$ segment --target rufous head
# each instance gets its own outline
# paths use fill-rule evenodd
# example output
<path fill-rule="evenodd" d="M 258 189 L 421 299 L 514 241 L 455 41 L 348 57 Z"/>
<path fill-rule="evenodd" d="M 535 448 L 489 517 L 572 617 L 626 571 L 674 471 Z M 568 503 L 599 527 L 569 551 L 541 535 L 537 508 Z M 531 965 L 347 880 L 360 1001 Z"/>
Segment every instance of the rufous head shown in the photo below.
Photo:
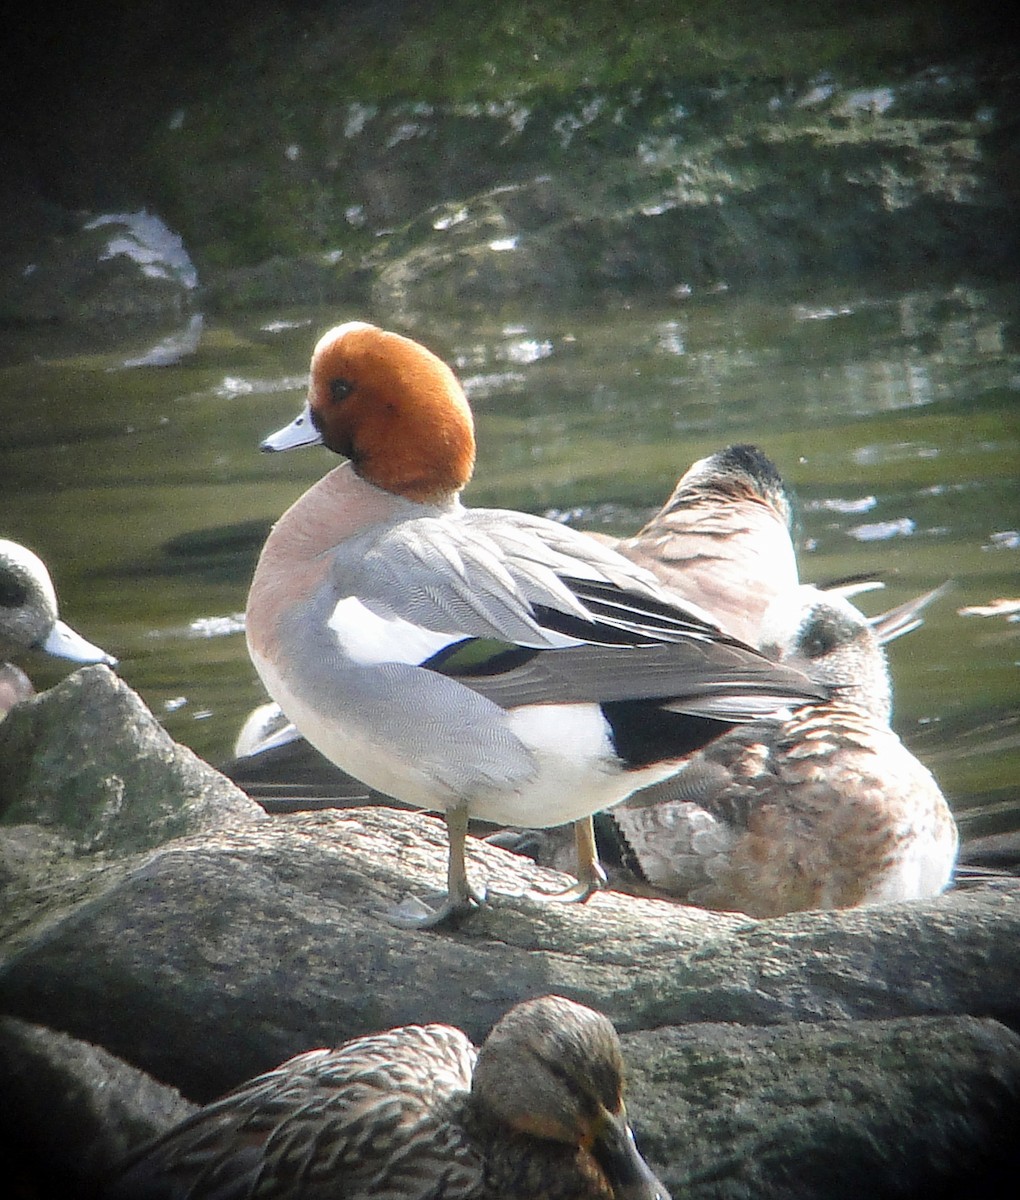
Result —
<path fill-rule="evenodd" d="M 350 459 L 357 474 L 375 486 L 418 502 L 436 502 L 457 493 L 469 480 L 473 469 L 475 450 L 472 415 L 461 385 L 450 368 L 427 348 L 410 339 L 363 322 L 350 322 L 331 329 L 320 338 L 312 354 L 307 405 L 296 421 L 264 441 L 263 450 L 278 450 L 319 443 Z"/>

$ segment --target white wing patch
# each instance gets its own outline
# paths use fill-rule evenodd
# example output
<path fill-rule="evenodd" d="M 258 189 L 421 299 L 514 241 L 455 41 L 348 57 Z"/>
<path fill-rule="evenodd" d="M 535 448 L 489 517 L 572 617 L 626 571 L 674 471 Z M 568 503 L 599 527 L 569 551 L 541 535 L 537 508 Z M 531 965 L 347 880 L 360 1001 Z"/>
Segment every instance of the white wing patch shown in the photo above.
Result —
<path fill-rule="evenodd" d="M 465 635 L 435 632 L 399 617 L 384 617 L 374 612 L 355 596 L 349 596 L 338 602 L 328 623 L 344 652 L 352 661 L 361 665 L 395 662 L 418 666 L 443 649 L 462 640 Z"/>

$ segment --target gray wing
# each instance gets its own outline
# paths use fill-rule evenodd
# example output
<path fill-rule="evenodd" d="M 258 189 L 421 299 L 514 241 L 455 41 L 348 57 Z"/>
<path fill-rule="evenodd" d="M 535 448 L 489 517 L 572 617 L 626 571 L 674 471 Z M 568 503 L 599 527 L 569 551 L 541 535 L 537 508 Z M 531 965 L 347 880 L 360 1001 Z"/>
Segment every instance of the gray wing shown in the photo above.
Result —
<path fill-rule="evenodd" d="M 793 667 L 779 666 L 725 633 L 695 606 L 677 603 L 644 572 L 593 540 L 555 523 L 492 510 L 467 510 L 463 519 L 452 523 L 429 517 L 405 521 L 363 543 L 356 539 L 341 554 L 334 579 L 338 595 L 357 595 L 360 602 L 387 618 L 397 617 L 450 636 L 450 644 L 421 664 L 456 680 L 506 709 L 534 703 L 664 700 L 671 711 L 727 720 L 748 720 L 788 703 L 823 697 L 826 693 Z"/>
<path fill-rule="evenodd" d="M 652 576 L 591 538 L 549 520 L 496 510 L 466 510 L 458 521 L 427 516 L 400 522 L 379 533 L 349 541 L 338 554 L 332 582 L 338 599 L 352 595 L 385 619 L 398 618 L 453 637 L 496 639 L 507 643 L 542 648 L 564 645 L 564 636 L 543 619 L 542 612 L 568 616 L 583 623 L 579 637 L 599 637 L 599 622 L 571 582 L 578 579 L 609 586 L 638 606 L 644 603 L 690 615 L 712 631 L 718 628 L 711 617 L 689 604 L 678 610 L 675 601 L 657 585 Z"/>
<path fill-rule="evenodd" d="M 454 655 L 435 667 L 505 708 L 542 703 L 653 701 L 667 711 L 707 717 L 723 721 L 748 721 L 774 712 L 780 707 L 826 697 L 825 690 L 812 683 L 798 670 L 777 665 L 750 650 L 720 642 L 704 643 L 692 641 L 682 644 L 570 647 L 553 652 L 492 654 L 483 664 L 460 666 Z"/>

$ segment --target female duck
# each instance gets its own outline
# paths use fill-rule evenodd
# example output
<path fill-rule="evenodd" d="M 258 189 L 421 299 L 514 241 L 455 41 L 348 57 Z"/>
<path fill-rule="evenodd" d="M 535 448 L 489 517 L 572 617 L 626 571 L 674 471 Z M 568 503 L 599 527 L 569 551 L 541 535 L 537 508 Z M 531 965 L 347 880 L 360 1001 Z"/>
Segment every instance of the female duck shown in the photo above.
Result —
<path fill-rule="evenodd" d="M 673 595 L 708 610 L 726 631 L 753 646 L 760 646 L 762 623 L 769 608 L 783 596 L 796 603 L 799 572 L 791 531 L 793 514 L 791 498 L 776 465 L 757 446 L 737 443 L 694 463 L 680 479 L 664 506 L 635 535 L 610 542 L 618 552 L 651 571 Z M 920 626 L 922 610 L 944 591 L 946 584 L 868 620 L 882 644 Z M 824 585 L 824 592 L 848 597 L 884 586 L 877 578 Z"/>
<path fill-rule="evenodd" d="M 779 660 L 800 665 L 812 678 L 833 688 L 832 698 L 799 707 L 783 719 L 754 721 L 730 732 L 691 757 L 676 776 L 627 799 L 610 814 L 628 844 L 640 874 L 652 884 L 691 903 L 763 917 L 808 909 L 836 908 L 937 895 L 951 880 L 958 844 L 957 826 L 936 781 L 890 728 L 891 694 L 881 634 L 843 597 L 801 585 L 790 597 L 780 597 L 765 614 L 761 636 L 763 648 Z"/>
<path fill-rule="evenodd" d="M 23 546 L 10 540 L 0 539 L 0 716 L 5 715 L 13 704 L 34 694 L 31 683 L 21 670 L 12 663 L 5 661 L 8 657 L 19 657 L 32 650 L 41 650 L 55 656 L 88 663 L 101 662 L 114 666 L 116 660 L 83 638 L 59 619 L 56 594 L 47 568 L 37 555 Z"/>
<path fill-rule="evenodd" d="M 761 621 L 771 601 L 798 585 L 798 569 L 791 535 L 792 511 L 784 483 L 774 464 L 756 446 L 739 443 L 694 463 L 680 479 L 663 508 L 637 533 L 614 544 L 620 553 L 650 570 L 672 594 L 706 608 L 726 631 L 756 646 Z"/>
<path fill-rule="evenodd" d="M 517 512 L 463 508 L 458 497 L 474 467 L 472 416 L 459 383 L 444 362 L 410 339 L 355 321 L 325 333 L 313 351 L 308 402 L 294 422 L 263 443 L 267 451 L 321 443 L 350 460 L 327 474 L 286 512 L 268 537 L 251 584 L 246 619 L 249 653 L 269 693 L 302 734 L 326 757 L 378 791 L 424 809 L 444 812 L 450 836 L 447 898 L 439 910 L 400 914 L 397 923 L 426 926 L 461 916 L 483 900 L 467 880 L 463 846 L 469 817 L 537 828 L 580 821 L 581 879 L 574 896 L 585 899 L 600 881 L 589 815 L 670 774 L 684 757 L 733 723 L 821 693 L 799 671 L 776 665 L 721 631 L 706 613 L 671 598 L 647 572 L 587 536 L 550 521 Z"/>
<path fill-rule="evenodd" d="M 496 1024 L 478 1053 L 461 1031 L 445 1025 L 408 1026 L 353 1040 L 334 1050 L 312 1050 L 245 1084 L 136 1152 L 123 1166 L 108 1193 L 109 1200 L 240 1200 L 313 1200 L 342 1196 L 349 1200 L 426 1200 L 669 1200 L 668 1194 L 638 1153 L 623 1103 L 623 1066 L 618 1037 L 610 1021 L 593 1010 L 555 995 L 518 1004 Z"/>

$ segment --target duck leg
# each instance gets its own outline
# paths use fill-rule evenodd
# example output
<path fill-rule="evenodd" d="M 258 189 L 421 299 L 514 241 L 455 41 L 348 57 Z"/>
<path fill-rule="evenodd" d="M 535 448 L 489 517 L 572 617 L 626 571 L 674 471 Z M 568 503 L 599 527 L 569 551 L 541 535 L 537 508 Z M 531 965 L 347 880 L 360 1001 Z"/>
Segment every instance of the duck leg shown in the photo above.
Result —
<path fill-rule="evenodd" d="M 455 926 L 484 903 L 486 898 L 485 890 L 475 891 L 471 886 L 467 875 L 465 846 L 468 827 L 468 812 L 465 805 L 447 810 L 445 816 L 449 839 L 447 892 L 438 908 L 434 908 L 411 896 L 386 915 L 387 920 L 398 927 L 414 929 L 435 928 L 442 926 Z"/>
<path fill-rule="evenodd" d="M 599 861 L 594 829 L 593 817 L 589 815 L 574 822 L 578 883 L 563 891 L 555 893 L 529 892 L 530 898 L 570 903 L 582 903 L 607 885 L 607 876 Z"/>

